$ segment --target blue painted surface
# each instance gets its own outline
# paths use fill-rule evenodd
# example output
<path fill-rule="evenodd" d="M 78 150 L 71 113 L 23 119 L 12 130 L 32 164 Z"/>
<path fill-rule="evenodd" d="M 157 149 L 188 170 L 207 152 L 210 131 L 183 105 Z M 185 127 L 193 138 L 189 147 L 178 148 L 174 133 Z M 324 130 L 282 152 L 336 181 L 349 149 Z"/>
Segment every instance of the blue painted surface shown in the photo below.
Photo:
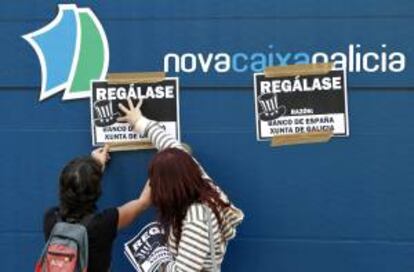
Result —
<path fill-rule="evenodd" d="M 247 88 L 252 81 L 251 74 L 183 74 L 181 98 L 182 139 L 192 145 L 196 155 L 210 173 L 246 214 L 246 221 L 240 226 L 238 238 L 230 244 L 223 271 L 342 272 L 406 272 L 414 270 L 414 172 L 412 155 L 414 148 L 414 103 L 412 63 L 414 38 L 411 27 L 414 17 L 414 2 L 410 1 L 302 1 L 183 1 L 177 2 L 165 1 L 118 1 L 109 3 L 77 2 L 92 6 L 107 31 L 111 52 L 110 71 L 160 70 L 162 57 L 169 50 L 188 50 L 210 52 L 242 50 L 252 52 L 273 42 L 286 51 L 306 50 L 310 52 L 319 47 L 335 50 L 356 41 L 375 47 L 383 42 L 407 54 L 407 70 L 402 74 L 383 73 L 350 75 L 349 107 L 351 138 L 335 139 L 327 144 L 287 147 L 273 150 L 265 143 L 258 143 L 255 138 L 253 92 Z M 43 211 L 57 201 L 57 178 L 62 167 L 70 158 L 90 152 L 91 144 L 88 101 L 61 102 L 59 95 L 41 103 L 37 102 L 40 91 L 40 66 L 33 49 L 19 36 L 43 26 L 56 15 L 56 1 L 6 1 L 0 9 L 0 105 L 2 151 L 0 155 L 0 202 L 3 208 L 0 224 L 0 254 L 4 271 L 30 271 L 43 245 L 41 230 Z M 138 194 L 146 177 L 146 167 L 154 151 L 115 153 L 104 177 L 104 192 L 100 207 L 118 205 Z M 113 271 L 133 271 L 122 251 L 122 244 L 153 216 L 149 211 L 131 227 L 120 233 L 114 250 Z M 190 86 L 216 86 L 216 88 L 187 88 Z M 357 86 L 372 87 L 368 91 Z"/>

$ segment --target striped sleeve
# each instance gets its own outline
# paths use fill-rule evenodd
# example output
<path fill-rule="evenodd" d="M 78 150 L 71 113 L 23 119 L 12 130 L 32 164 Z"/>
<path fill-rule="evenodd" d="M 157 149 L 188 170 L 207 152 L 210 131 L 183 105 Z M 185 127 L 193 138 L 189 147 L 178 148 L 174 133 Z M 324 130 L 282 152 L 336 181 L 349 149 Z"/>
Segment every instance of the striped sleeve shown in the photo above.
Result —
<path fill-rule="evenodd" d="M 183 150 L 186 151 L 183 145 L 178 141 L 171 135 L 166 132 L 157 122 L 149 122 L 144 132 L 146 136 L 147 136 L 157 149 L 161 151 L 167 148 L 178 148 Z"/>
<path fill-rule="evenodd" d="M 160 151 L 161 151 L 167 148 L 177 148 L 182 150 L 188 153 L 188 151 L 182 144 L 182 143 L 177 140 L 171 135 L 166 132 L 159 124 L 159 123 L 148 119 L 142 116 L 139 121 L 135 124 L 134 129 L 144 137 L 148 137 L 154 146 Z M 199 167 L 202 173 L 202 178 L 212 180 L 208 175 L 204 169 L 194 157 L 193 159 Z"/>
<path fill-rule="evenodd" d="M 201 218 L 203 214 L 201 205 L 194 205 L 189 210 L 183 223 L 181 237 L 178 246 L 177 254 L 174 261 L 170 262 L 166 267 L 166 272 L 195 272 L 204 271 L 206 261 L 207 263 L 210 250 L 210 245 L 208 225 Z"/>

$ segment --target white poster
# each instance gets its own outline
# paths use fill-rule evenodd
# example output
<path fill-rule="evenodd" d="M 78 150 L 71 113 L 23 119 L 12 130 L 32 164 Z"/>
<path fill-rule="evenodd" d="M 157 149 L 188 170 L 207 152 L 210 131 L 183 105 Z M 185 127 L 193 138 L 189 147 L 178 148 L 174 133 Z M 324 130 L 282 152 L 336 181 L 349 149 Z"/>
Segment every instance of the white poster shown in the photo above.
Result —
<path fill-rule="evenodd" d="M 150 119 L 158 121 L 163 128 L 171 135 L 175 135 L 176 139 L 180 141 L 179 90 L 178 78 L 167 78 L 160 82 L 152 83 L 118 84 L 111 84 L 105 81 L 94 81 L 92 84 L 92 95 L 90 100 L 91 116 L 92 137 L 94 146 L 100 146 L 106 143 L 145 142 L 149 141 L 133 131 L 132 127 L 128 123 L 122 122 L 118 122 L 117 118 L 123 116 L 123 112 L 118 108 L 118 104 L 121 103 L 128 108 L 127 98 L 130 98 L 135 105 L 142 103 L 141 110 L 144 116 Z"/>
<path fill-rule="evenodd" d="M 348 113 L 347 92 L 347 88 L 345 72 L 341 70 L 332 70 L 328 74 L 305 76 L 292 76 L 272 78 L 260 73 L 254 75 L 254 91 L 257 139 L 260 140 L 268 140 L 275 136 L 292 134 L 296 134 L 314 132 L 333 131 L 333 136 L 349 136 Z"/>

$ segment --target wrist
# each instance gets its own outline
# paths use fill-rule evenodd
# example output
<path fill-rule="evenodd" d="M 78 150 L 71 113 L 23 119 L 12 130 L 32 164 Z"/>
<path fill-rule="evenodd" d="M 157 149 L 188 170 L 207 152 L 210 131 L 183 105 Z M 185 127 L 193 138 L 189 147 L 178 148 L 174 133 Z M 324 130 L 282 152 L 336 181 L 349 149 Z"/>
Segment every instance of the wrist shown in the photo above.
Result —
<path fill-rule="evenodd" d="M 141 133 L 143 133 L 148 125 L 150 121 L 150 120 L 143 116 L 141 116 L 141 117 L 137 119 L 133 125 L 134 132 L 135 131 Z"/>
<path fill-rule="evenodd" d="M 106 165 L 107 164 L 101 161 L 101 160 L 94 156 L 93 152 L 91 155 L 91 158 L 101 167 L 101 171 L 104 172 Z"/>
<path fill-rule="evenodd" d="M 104 172 L 106 167 L 106 163 L 100 163 L 101 167 L 101 172 L 103 173 Z"/>

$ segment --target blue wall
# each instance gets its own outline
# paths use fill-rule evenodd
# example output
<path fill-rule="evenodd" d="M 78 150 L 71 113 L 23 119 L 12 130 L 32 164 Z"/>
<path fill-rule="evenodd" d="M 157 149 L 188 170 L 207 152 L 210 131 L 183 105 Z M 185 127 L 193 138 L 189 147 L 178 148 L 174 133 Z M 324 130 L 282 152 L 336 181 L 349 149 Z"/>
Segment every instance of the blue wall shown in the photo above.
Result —
<path fill-rule="evenodd" d="M 412 155 L 414 134 L 414 75 L 412 66 L 414 35 L 412 28 L 414 17 L 414 2 L 410 0 L 384 1 L 372 0 L 322 1 L 175 1 L 123 1 L 78 1 L 78 5 L 86 5 L 93 8 L 107 32 L 111 51 L 110 72 L 160 70 L 166 52 L 211 52 L 266 51 L 269 44 L 275 44 L 278 51 L 307 52 L 345 50 L 350 43 L 360 43 L 370 50 L 376 50 L 385 42 L 391 51 L 402 51 L 407 57 L 407 67 L 403 73 L 354 73 L 349 75 L 350 138 L 332 140 L 329 144 L 287 147 L 275 149 L 256 141 L 251 73 L 208 73 L 180 74 L 182 88 L 181 95 L 182 139 L 193 147 L 195 154 L 215 179 L 245 212 L 246 219 L 239 229 L 239 235 L 230 245 L 223 271 L 344 272 L 406 272 L 414 270 L 414 172 Z M 0 254 L 4 271 L 30 271 L 43 245 L 41 229 L 43 210 L 57 202 L 57 179 L 62 166 L 72 157 L 90 152 L 91 142 L 88 101 L 61 102 L 59 95 L 42 103 L 38 102 L 40 86 L 40 66 L 33 50 L 20 36 L 43 26 L 56 16 L 56 1 L 3 1 L 0 10 L 0 140 L 3 146 L 0 155 L 0 203 L 2 207 L 0 226 Z M 101 207 L 119 205 L 138 194 L 146 177 L 146 166 L 154 151 L 115 153 L 106 173 Z M 114 251 L 114 271 L 133 271 L 123 254 L 121 245 L 153 216 L 150 211 L 133 226 L 120 233 Z"/>

